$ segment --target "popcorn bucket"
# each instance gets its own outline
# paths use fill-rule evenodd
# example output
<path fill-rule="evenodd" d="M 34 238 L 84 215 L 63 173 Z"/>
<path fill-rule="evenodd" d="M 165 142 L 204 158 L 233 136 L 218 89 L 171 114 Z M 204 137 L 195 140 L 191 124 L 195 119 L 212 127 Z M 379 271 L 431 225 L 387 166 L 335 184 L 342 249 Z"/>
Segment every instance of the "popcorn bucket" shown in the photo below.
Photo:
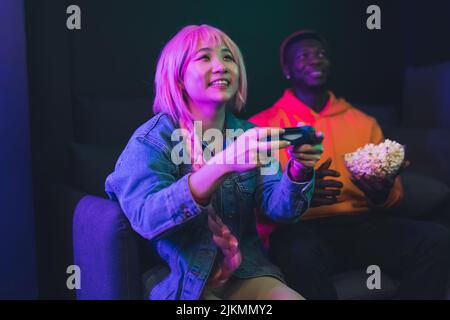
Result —
<path fill-rule="evenodd" d="M 347 169 L 351 174 L 357 178 L 362 176 L 373 177 L 383 179 L 397 175 L 405 158 L 406 146 L 400 144 L 387 138 L 385 141 L 377 145 L 371 144 L 367 144 L 353 152 L 344 155 L 344 162 Z"/>

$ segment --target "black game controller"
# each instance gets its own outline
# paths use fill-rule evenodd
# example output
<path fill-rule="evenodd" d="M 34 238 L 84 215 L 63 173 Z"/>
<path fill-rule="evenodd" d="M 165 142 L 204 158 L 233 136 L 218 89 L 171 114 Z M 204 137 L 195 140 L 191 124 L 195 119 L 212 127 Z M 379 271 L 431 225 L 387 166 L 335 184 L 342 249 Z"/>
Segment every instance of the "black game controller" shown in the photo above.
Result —
<path fill-rule="evenodd" d="M 313 145 L 321 143 L 324 137 L 319 138 L 316 136 L 316 132 L 314 127 L 310 126 L 303 126 L 299 127 L 284 128 L 285 132 L 280 135 L 280 140 L 290 141 L 292 146 L 297 146 L 305 144 L 309 144 Z"/>

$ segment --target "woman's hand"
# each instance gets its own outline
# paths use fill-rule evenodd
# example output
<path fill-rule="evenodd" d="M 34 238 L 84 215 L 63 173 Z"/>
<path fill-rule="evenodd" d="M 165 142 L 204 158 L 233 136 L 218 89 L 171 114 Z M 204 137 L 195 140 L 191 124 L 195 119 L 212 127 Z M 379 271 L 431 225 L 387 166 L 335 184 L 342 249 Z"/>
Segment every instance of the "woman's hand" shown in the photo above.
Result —
<path fill-rule="evenodd" d="M 230 145 L 223 151 L 218 153 L 206 163 L 207 164 L 192 174 L 189 178 L 189 187 L 192 194 L 197 203 L 205 205 L 209 203 L 211 195 L 228 173 L 233 172 L 244 172 L 262 166 L 273 160 L 269 156 L 270 152 L 286 147 L 290 144 L 288 141 L 279 141 L 280 134 L 284 132 L 284 129 L 278 128 L 252 128 L 241 135 Z M 269 136 L 271 141 L 266 141 Z"/>
<path fill-rule="evenodd" d="M 323 152 L 323 147 L 321 142 L 314 145 L 306 144 L 297 146 L 290 150 L 289 153 L 292 159 L 291 164 L 289 168 L 289 174 L 291 178 L 295 181 L 306 181 L 311 179 L 313 170 L 316 164 L 320 159 Z M 319 131 L 316 132 L 316 136 L 319 141 L 323 141 L 323 133 Z"/>
<path fill-rule="evenodd" d="M 272 151 L 284 148 L 290 145 L 289 141 L 279 140 L 279 136 L 285 131 L 281 128 L 260 128 L 256 127 L 248 130 L 243 134 L 239 136 L 236 140 L 223 151 L 214 156 L 208 163 L 209 164 L 223 165 L 228 173 L 233 172 L 243 172 L 265 165 L 267 160 L 270 160 L 269 156 Z M 269 141 L 266 140 L 270 137 Z"/>

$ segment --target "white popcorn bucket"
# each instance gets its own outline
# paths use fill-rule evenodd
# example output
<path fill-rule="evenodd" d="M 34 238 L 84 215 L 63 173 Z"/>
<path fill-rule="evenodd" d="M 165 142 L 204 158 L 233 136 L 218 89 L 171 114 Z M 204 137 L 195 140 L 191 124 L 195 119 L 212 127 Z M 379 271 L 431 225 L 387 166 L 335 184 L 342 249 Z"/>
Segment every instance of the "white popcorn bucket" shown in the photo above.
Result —
<path fill-rule="evenodd" d="M 395 176 L 397 175 L 405 159 L 406 150 L 406 146 L 391 140 L 387 139 L 378 145 L 368 144 L 358 149 L 354 152 L 343 155 L 346 168 L 351 174 L 357 178 L 362 176 L 378 178 L 382 179 Z"/>

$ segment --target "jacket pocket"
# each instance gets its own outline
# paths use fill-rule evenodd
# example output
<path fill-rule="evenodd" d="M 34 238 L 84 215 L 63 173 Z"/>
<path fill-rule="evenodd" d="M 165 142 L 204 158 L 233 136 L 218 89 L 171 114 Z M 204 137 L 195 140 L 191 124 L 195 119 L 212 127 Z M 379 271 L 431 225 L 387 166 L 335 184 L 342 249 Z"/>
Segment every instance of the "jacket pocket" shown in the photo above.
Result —
<path fill-rule="evenodd" d="M 249 171 L 239 174 L 236 178 L 236 183 L 238 187 L 239 191 L 240 191 L 247 194 L 252 194 L 255 192 L 256 184 L 257 169 L 252 169 L 254 170 Z"/>

